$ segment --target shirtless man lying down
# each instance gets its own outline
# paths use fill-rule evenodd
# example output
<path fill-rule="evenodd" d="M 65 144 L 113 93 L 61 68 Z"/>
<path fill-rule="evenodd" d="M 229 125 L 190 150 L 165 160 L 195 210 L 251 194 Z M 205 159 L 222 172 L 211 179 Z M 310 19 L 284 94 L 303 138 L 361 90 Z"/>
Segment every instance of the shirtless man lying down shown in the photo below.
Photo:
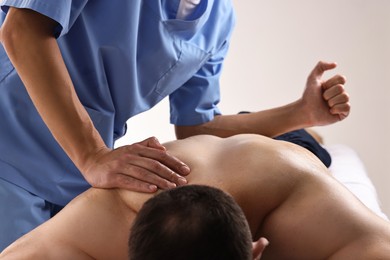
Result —
<path fill-rule="evenodd" d="M 340 184 L 330 176 L 322 163 L 308 151 L 296 145 L 255 135 L 239 135 L 225 139 L 209 136 L 197 136 L 164 144 L 169 152 L 188 164 L 192 170 L 188 178 L 189 184 L 202 184 L 216 187 L 230 194 L 241 207 L 247 219 L 254 241 L 264 236 L 270 242 L 261 259 L 390 259 L 390 224 L 371 212 Z M 74 200 L 53 218 L 15 242 L 0 255 L 1 259 L 127 259 L 129 230 L 137 213 L 142 206 L 152 195 L 121 190 L 90 189 Z"/>

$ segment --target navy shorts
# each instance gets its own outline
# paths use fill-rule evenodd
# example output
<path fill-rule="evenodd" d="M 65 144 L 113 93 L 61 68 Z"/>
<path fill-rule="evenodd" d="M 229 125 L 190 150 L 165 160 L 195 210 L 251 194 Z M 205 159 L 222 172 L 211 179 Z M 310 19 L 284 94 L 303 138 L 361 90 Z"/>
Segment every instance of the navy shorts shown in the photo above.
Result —
<path fill-rule="evenodd" d="M 320 159 L 327 168 L 331 165 L 331 157 L 327 150 L 320 145 L 306 130 L 302 129 L 300 129 L 283 134 L 274 138 L 276 140 L 280 140 L 290 142 L 298 145 L 305 148 L 310 151 Z M 252 113 L 247 111 L 242 111 L 237 114 L 243 114 Z"/>
<path fill-rule="evenodd" d="M 326 167 L 329 167 L 331 164 L 331 157 L 327 150 L 320 145 L 306 130 L 302 129 L 300 129 L 283 134 L 274 138 L 276 140 L 281 140 L 290 142 L 296 144 L 305 148 L 312 152 L 315 155 L 321 160 Z"/>

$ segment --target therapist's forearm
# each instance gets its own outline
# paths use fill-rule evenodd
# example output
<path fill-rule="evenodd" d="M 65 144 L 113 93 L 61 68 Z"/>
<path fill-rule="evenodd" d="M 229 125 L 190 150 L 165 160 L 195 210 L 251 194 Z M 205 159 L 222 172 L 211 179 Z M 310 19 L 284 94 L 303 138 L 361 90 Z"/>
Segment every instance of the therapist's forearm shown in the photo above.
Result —
<path fill-rule="evenodd" d="M 55 22 L 39 14 L 29 10 L 11 8 L 3 25 L 2 32 L 3 45 L 9 57 L 19 74 L 37 110 L 55 138 L 79 169 L 84 167 L 90 154 L 106 147 L 103 141 L 95 128 L 88 114 L 80 102 L 76 94 L 70 77 L 63 60 L 56 40 L 52 35 Z"/>
<path fill-rule="evenodd" d="M 225 115 L 216 116 L 212 121 L 198 126 L 176 126 L 176 136 L 180 139 L 199 134 L 208 134 L 223 137 L 228 137 L 233 135 L 247 133 L 258 134 L 270 137 L 274 137 L 289 131 L 312 126 L 312 124 L 309 119 L 304 114 L 299 100 L 287 105 L 267 110 L 247 114 Z"/>

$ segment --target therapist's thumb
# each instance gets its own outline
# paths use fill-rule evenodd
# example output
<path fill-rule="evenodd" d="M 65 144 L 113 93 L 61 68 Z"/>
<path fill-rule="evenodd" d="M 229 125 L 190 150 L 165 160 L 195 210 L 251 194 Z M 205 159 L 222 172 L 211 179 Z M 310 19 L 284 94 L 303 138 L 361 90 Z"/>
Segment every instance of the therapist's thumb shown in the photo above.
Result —
<path fill-rule="evenodd" d="M 166 149 L 159 141 L 156 137 L 152 137 L 148 138 L 141 142 L 140 143 L 148 147 L 157 149 L 165 151 Z"/>

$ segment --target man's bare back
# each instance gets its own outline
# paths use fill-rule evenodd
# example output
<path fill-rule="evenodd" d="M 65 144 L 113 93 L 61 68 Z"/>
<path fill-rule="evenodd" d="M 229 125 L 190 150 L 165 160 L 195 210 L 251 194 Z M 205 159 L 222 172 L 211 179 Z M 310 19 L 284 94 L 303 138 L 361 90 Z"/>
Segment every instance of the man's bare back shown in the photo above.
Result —
<path fill-rule="evenodd" d="M 277 141 L 256 135 L 241 135 L 225 139 L 209 136 L 198 136 L 165 144 L 169 152 L 188 164 L 192 170 L 188 178 L 189 184 L 203 184 L 219 188 L 231 194 L 244 211 L 254 239 L 265 237 L 271 242 L 263 254 L 263 259 L 390 259 L 390 227 L 389 223 L 374 215 L 340 184 L 327 174 L 327 170 L 318 159 L 305 149 L 285 142 Z M 62 212 L 15 243 L 1 255 L 0 259 L 24 259 L 52 258 L 59 259 L 127 259 L 127 243 L 131 224 L 141 206 L 151 195 L 122 190 L 112 190 L 90 189 L 70 203 Z"/>

